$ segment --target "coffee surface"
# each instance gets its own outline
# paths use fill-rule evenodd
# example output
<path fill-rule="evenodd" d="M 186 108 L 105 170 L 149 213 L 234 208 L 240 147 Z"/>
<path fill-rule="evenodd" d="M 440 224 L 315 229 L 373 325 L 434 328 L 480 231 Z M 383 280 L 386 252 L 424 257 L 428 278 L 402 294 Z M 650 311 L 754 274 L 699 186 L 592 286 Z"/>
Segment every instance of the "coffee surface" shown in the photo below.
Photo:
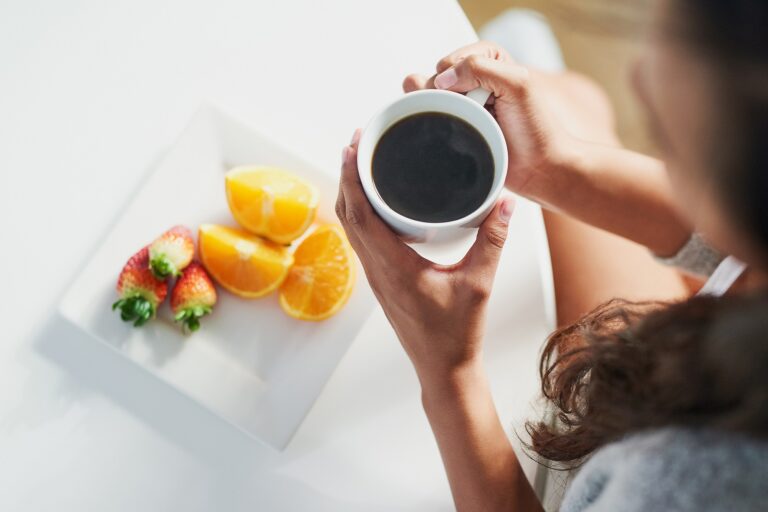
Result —
<path fill-rule="evenodd" d="M 453 221 L 469 215 L 482 205 L 490 193 L 494 176 L 494 162 L 491 149 L 479 131 L 462 119 L 445 113 L 429 112 L 416 114 L 402 119 L 388 129 L 381 137 L 374 151 L 372 163 L 373 181 L 380 196 L 393 210 L 411 219 L 434 223 Z"/>

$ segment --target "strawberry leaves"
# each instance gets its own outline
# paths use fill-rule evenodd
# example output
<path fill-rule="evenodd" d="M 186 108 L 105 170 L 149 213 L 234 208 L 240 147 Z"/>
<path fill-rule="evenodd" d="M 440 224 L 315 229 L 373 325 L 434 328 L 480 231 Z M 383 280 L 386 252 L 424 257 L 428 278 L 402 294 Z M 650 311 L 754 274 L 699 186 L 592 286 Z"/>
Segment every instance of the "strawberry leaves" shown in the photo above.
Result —
<path fill-rule="evenodd" d="M 127 298 L 121 299 L 113 304 L 112 309 L 120 311 L 121 320 L 128 322 L 133 322 L 134 327 L 139 327 L 143 325 L 153 317 L 155 312 L 155 308 L 152 303 L 142 296 L 135 296 Z"/>
<path fill-rule="evenodd" d="M 175 315 L 174 320 L 182 324 L 182 328 L 187 330 L 193 332 L 199 329 L 200 325 L 199 319 L 212 312 L 212 307 L 200 305 L 183 309 Z"/>

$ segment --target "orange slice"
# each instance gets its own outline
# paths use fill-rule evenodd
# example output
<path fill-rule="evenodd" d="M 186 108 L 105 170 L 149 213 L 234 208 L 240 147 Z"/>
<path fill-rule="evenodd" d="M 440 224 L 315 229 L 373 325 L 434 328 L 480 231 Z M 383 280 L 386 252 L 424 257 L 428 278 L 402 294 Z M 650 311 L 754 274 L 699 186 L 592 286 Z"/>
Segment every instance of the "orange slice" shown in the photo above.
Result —
<path fill-rule="evenodd" d="M 319 194 L 315 187 L 291 173 L 280 169 L 263 167 L 238 167 L 225 174 L 225 181 L 228 203 L 233 216 L 240 225 L 247 230 L 281 244 L 288 244 L 303 234 L 312 223 L 315 217 L 319 199 Z"/>
<path fill-rule="evenodd" d="M 355 277 L 355 262 L 352 250 L 341 228 L 334 225 L 325 225 L 320 227 L 303 240 L 294 253 L 294 264 L 280 289 L 280 304 L 284 311 L 291 316 L 303 320 L 319 321 L 330 317 L 338 312 L 347 302 L 353 289 Z"/>
<path fill-rule="evenodd" d="M 209 224 L 204 224 L 199 227 L 199 250 L 201 261 L 210 274 L 221 286 L 240 297 L 249 298 L 260 297 L 278 288 L 286 277 L 293 261 L 293 257 L 286 248 L 239 229 Z"/>

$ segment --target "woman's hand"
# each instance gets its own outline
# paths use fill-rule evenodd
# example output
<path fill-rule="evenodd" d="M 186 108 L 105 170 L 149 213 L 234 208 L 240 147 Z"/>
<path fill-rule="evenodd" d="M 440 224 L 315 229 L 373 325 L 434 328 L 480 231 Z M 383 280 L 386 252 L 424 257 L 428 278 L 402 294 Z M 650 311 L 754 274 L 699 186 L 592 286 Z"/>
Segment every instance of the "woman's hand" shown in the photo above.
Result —
<path fill-rule="evenodd" d="M 568 158 L 575 141 L 563 127 L 552 107 L 552 102 L 544 102 L 541 88 L 542 80 L 536 79 L 536 87 L 532 86 L 532 71 L 514 62 L 502 48 L 489 42 L 479 42 L 457 50 L 437 63 L 437 74 L 430 78 L 414 75 L 407 76 L 402 86 L 406 92 L 426 88 L 435 88 L 464 93 L 481 86 L 492 93 L 488 108 L 497 120 L 507 142 L 509 154 L 509 166 L 506 186 L 519 194 L 547 202 L 549 198 L 539 197 L 547 183 L 548 173 Z"/>
<path fill-rule="evenodd" d="M 552 74 L 530 70 L 514 62 L 503 49 L 492 43 L 478 42 L 453 52 L 438 63 L 437 74 L 429 78 L 410 74 L 402 85 L 406 92 L 427 88 L 437 88 L 463 93 L 482 86 L 493 94 L 487 106 L 498 122 L 506 140 L 509 153 L 509 163 L 506 185 L 512 190 L 537 202 L 549 210 L 562 213 L 644 245 L 657 254 L 667 256 L 675 253 L 691 235 L 691 226 L 679 213 L 675 196 L 662 162 L 621 148 L 615 132 L 613 114 L 606 96 L 598 87 L 582 76 L 567 72 Z"/>
<path fill-rule="evenodd" d="M 452 266 L 437 265 L 421 257 L 388 228 L 372 209 L 361 186 L 357 166 L 357 145 L 359 134 L 357 130 L 350 146 L 344 148 L 342 172 L 336 212 L 363 266 L 370 285 L 421 379 L 442 378 L 465 365 L 479 360 L 484 330 L 486 308 L 497 266 L 506 237 L 508 223 L 513 210 L 512 197 L 502 198 L 479 229 L 476 241 L 462 261 Z"/>
<path fill-rule="evenodd" d="M 521 468 L 496 412 L 481 359 L 486 309 L 513 208 L 512 197 L 502 198 L 479 229 L 476 241 L 462 261 L 452 266 L 440 266 L 424 259 L 396 236 L 373 211 L 360 183 L 357 166 L 358 130 L 350 146 L 344 147 L 342 173 L 336 211 L 363 266 L 369 283 L 416 370 L 421 384 L 423 405 L 438 444 L 458 511 L 465 512 L 506 510 L 543 511 Z"/>

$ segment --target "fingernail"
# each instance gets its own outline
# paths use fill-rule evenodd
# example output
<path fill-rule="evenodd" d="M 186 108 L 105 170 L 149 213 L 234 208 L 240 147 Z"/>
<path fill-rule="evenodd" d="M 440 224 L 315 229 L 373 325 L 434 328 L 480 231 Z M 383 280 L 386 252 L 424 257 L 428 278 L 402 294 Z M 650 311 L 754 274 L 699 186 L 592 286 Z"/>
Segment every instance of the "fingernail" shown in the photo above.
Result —
<path fill-rule="evenodd" d="M 514 199 L 508 198 L 503 200 L 500 210 L 500 217 L 502 221 L 506 223 L 510 220 L 514 210 Z"/>
<path fill-rule="evenodd" d="M 342 152 L 342 163 L 345 164 L 347 163 L 350 147 L 348 146 L 344 146 Z"/>
<path fill-rule="evenodd" d="M 356 129 L 353 134 L 352 138 L 350 142 L 350 145 L 354 146 L 359 140 L 361 135 L 361 131 L 360 129 Z"/>
<path fill-rule="evenodd" d="M 435 87 L 439 89 L 447 89 L 455 85 L 458 81 L 458 77 L 455 68 L 451 67 L 443 72 L 436 76 L 434 80 Z"/>

